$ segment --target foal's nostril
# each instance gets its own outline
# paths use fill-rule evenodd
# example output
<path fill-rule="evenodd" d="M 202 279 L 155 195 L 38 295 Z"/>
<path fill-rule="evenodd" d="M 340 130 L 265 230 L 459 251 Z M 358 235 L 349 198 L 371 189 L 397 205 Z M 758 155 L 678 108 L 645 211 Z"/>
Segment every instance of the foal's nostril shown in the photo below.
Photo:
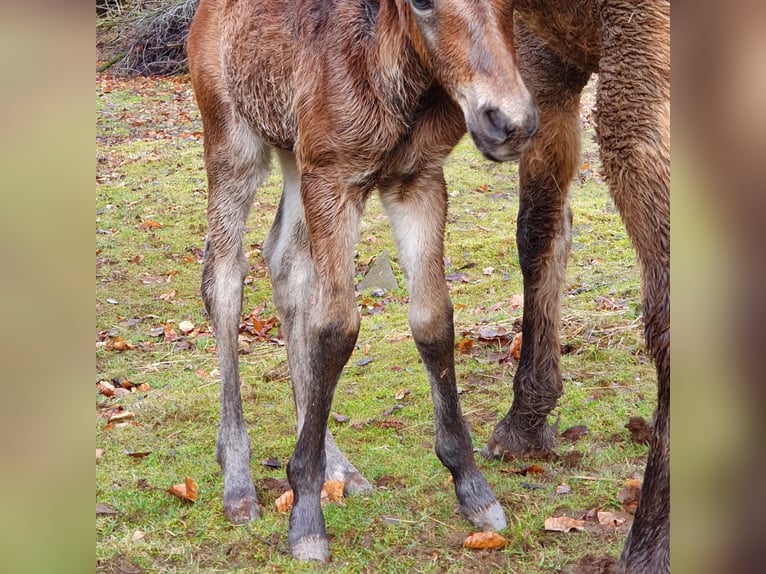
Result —
<path fill-rule="evenodd" d="M 513 134 L 515 127 L 508 116 L 498 109 L 493 107 L 487 107 L 482 111 L 482 115 L 486 129 L 493 137 L 501 141 L 505 141 Z"/>

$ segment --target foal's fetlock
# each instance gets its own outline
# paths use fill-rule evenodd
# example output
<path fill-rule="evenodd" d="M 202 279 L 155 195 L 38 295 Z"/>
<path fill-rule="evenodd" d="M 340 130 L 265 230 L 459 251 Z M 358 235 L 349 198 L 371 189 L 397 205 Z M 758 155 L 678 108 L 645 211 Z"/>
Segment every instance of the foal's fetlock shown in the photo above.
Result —
<path fill-rule="evenodd" d="M 251 483 L 249 487 L 229 491 L 224 487 L 224 509 L 225 515 L 228 521 L 234 524 L 243 524 L 256 519 L 260 516 L 260 503 L 254 488 Z"/>
<path fill-rule="evenodd" d="M 530 428 L 529 424 L 517 425 L 510 419 L 503 419 L 496 427 L 486 446 L 480 453 L 487 459 L 505 459 L 547 458 L 553 455 L 553 448 L 557 434 L 558 419 L 554 425 L 548 425 L 544 419 L 543 424 Z M 523 426 L 527 427 L 526 431 Z"/>

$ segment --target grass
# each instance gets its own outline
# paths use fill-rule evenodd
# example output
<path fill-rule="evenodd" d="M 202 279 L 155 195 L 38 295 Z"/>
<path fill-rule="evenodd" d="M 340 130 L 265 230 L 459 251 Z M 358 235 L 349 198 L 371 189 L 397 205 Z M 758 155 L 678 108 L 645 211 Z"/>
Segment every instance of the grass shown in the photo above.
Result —
<path fill-rule="evenodd" d="M 221 504 L 222 477 L 213 456 L 219 407 L 215 349 L 199 294 L 206 191 L 198 119 L 187 78 L 120 80 L 104 76 L 97 79 L 96 292 L 96 378 L 148 384 L 151 389 L 115 399 L 96 394 L 97 413 L 118 405 L 136 414 L 131 424 L 108 429 L 100 416 L 95 419 L 96 446 L 104 451 L 96 463 L 96 500 L 116 507 L 117 515 L 96 518 L 96 559 L 99 572 L 315 572 L 324 568 L 291 560 L 286 543 L 288 516 L 273 510 L 285 473 L 260 464 L 271 456 L 285 464 L 294 446 L 294 417 L 284 347 L 271 342 L 243 341 L 241 367 L 245 413 L 253 447 L 252 473 L 264 507 L 262 519 L 244 528 L 226 523 Z M 386 294 L 382 312 L 368 313 L 378 299 L 361 295 L 362 323 L 358 344 L 339 382 L 332 411 L 350 419 L 342 424 L 331 418 L 330 427 L 344 452 L 376 487 L 372 493 L 325 507 L 335 572 L 554 572 L 588 554 L 617 556 L 627 529 L 589 527 L 585 532 L 556 533 L 543 531 L 544 519 L 555 514 L 581 515 L 588 509 L 621 510 L 617 495 L 624 481 L 642 473 L 647 447 L 632 443 L 624 426 L 630 416 L 651 417 L 655 402 L 653 369 L 641 343 L 638 269 L 626 233 L 599 178 L 591 126 L 584 122 L 583 153 L 590 166 L 571 187 L 575 234 L 563 302 L 562 341 L 572 350 L 561 360 L 566 390 L 554 415 L 561 416 L 560 430 L 583 423 L 591 431 L 574 444 L 560 438 L 557 453 L 582 452 L 578 466 L 568 467 L 565 460 L 540 462 L 545 474 L 524 476 L 507 473 L 525 464 L 476 460 L 509 515 L 508 546 L 502 551 L 466 551 L 461 542 L 473 529 L 459 514 L 448 474 L 433 453 L 433 424 L 429 388 L 407 326 L 406 290 L 388 225 L 376 198 L 370 201 L 360 232 L 356 277 L 361 280 L 372 258 L 388 250 L 401 289 Z M 514 328 L 523 313 L 511 305 L 511 297 L 523 291 L 514 238 L 518 198 L 516 165 L 485 162 L 467 138 L 454 150 L 445 169 L 451 200 L 446 242 L 447 272 L 464 271 L 469 282 L 450 282 L 458 337 L 474 337 L 479 326 Z M 456 353 L 462 407 L 478 450 L 511 404 L 515 363 L 495 360 L 501 346 L 476 343 L 469 354 Z M 262 319 L 276 314 L 260 246 L 277 208 L 280 180 L 276 169 L 254 204 L 245 241 L 250 267 L 246 282 L 243 313 L 260 307 Z M 187 476 L 199 483 L 199 498 L 193 506 L 170 496 L 165 490 Z M 193 337 L 182 337 L 180 321 L 191 321 L 197 328 Z M 172 342 L 156 331 L 167 326 L 181 338 Z M 109 350 L 121 338 L 134 348 L 125 351 Z M 556 486 L 566 483 L 572 493 L 556 495 Z M 129 457 L 126 452 L 150 452 L 143 458 Z M 403 408 L 384 416 L 398 402 Z"/>

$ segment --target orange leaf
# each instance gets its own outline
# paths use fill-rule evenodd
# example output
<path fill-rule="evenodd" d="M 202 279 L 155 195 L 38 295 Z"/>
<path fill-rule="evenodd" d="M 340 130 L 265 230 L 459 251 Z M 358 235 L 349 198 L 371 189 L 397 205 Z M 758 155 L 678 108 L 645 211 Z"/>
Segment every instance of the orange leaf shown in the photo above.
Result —
<path fill-rule="evenodd" d="M 471 549 L 502 549 L 508 544 L 508 540 L 498 533 L 491 531 L 484 531 L 469 535 L 463 542 L 463 547 Z"/>
<path fill-rule="evenodd" d="M 510 345 L 509 354 L 514 360 L 519 361 L 520 357 L 522 342 L 522 332 L 518 332 L 514 337 Z"/>
<path fill-rule="evenodd" d="M 344 489 L 345 483 L 342 481 L 335 480 L 325 481 L 322 489 L 321 496 L 322 502 L 328 501 L 333 502 L 339 502 L 343 500 Z"/>
<path fill-rule="evenodd" d="M 184 483 L 171 486 L 168 490 L 169 493 L 185 501 L 193 503 L 197 500 L 198 494 L 198 487 L 194 480 L 187 476 Z"/>
<path fill-rule="evenodd" d="M 458 345 L 458 349 L 460 353 L 464 354 L 468 354 L 473 346 L 474 343 L 472 339 L 464 337 L 459 341 Z"/>
<path fill-rule="evenodd" d="M 162 224 L 155 220 L 147 219 L 140 224 L 140 228 L 146 230 L 151 230 L 161 228 Z"/>
<path fill-rule="evenodd" d="M 114 396 L 115 392 L 115 387 L 111 382 L 104 380 L 96 382 L 96 386 L 101 395 L 109 397 Z"/>
<path fill-rule="evenodd" d="M 278 512 L 288 512 L 292 507 L 294 499 L 294 495 L 292 489 L 285 492 L 275 500 L 275 507 Z"/>

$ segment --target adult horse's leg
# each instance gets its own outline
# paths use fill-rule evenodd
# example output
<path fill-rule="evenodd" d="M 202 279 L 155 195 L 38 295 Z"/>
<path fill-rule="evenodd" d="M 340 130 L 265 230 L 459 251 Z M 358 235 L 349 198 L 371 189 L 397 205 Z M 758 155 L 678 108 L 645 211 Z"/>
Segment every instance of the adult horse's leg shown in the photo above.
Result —
<path fill-rule="evenodd" d="M 300 176 L 293 153 L 278 151 L 283 180 L 283 192 L 274 224 L 264 243 L 264 256 L 269 267 L 276 305 L 286 332 L 293 333 L 296 314 L 312 296 L 313 280 L 310 275 L 312 271 L 303 203 L 300 193 Z M 371 490 L 372 486 L 343 455 L 328 430 L 325 439 L 326 467 L 325 480 L 337 480 L 345 482 L 345 493 L 357 493 Z M 296 404 L 298 420 L 298 434 L 302 429 L 308 403 L 302 397 L 296 397 Z M 306 344 L 299 340 L 288 347 L 288 352 L 296 345 Z"/>
<path fill-rule="evenodd" d="M 464 425 L 457 393 L 454 363 L 454 342 L 453 309 L 444 277 L 443 262 L 443 242 L 447 200 L 446 187 L 440 166 L 431 173 L 425 173 L 407 179 L 407 183 L 397 182 L 381 190 L 381 197 L 392 224 L 401 264 L 407 277 L 410 297 L 409 320 L 413 336 L 429 379 L 434 406 L 436 438 L 435 449 L 440 460 L 452 474 L 461 511 L 478 528 L 498 530 L 506 527 L 506 516 L 475 464 L 470 435 Z"/>
<path fill-rule="evenodd" d="M 670 3 L 652 1 L 626 8 L 607 5 L 603 13 L 606 30 L 597 99 L 597 131 L 603 164 L 603 172 L 635 248 L 642 271 L 643 311 L 646 344 L 656 364 L 658 380 L 658 402 L 640 502 L 631 531 L 622 554 L 618 571 L 626 573 L 669 573 L 670 492 L 670 206 Z"/>
<path fill-rule="evenodd" d="M 282 319 L 299 426 L 297 445 L 287 467 L 288 478 L 294 492 L 294 503 L 290 518 L 288 541 L 293 556 L 299 559 L 326 561 L 329 557 L 329 547 L 320 501 L 320 493 L 325 478 L 327 421 L 336 384 L 343 368 L 353 349 L 359 329 L 359 318 L 354 296 L 353 275 L 353 249 L 362 205 L 343 186 L 343 179 L 332 173 L 299 175 L 293 159 L 282 154 L 281 158 L 286 181 L 280 212 L 264 249 L 270 268 L 275 303 Z"/>
<path fill-rule="evenodd" d="M 571 213 L 568 203 L 568 187 L 578 168 L 580 156 L 579 104 L 580 94 L 590 75 L 564 62 L 537 37 L 522 26 L 517 25 L 515 38 L 518 54 L 518 63 L 527 87 L 533 95 L 540 114 L 540 127 L 530 149 L 523 154 L 520 165 L 520 205 L 518 217 L 517 240 L 524 285 L 523 341 L 520 360 L 514 381 L 514 397 L 510 410 L 497 425 L 483 454 L 490 457 L 512 456 L 519 457 L 549 454 L 553 445 L 554 435 L 546 420 L 563 391 L 559 366 L 560 352 L 559 334 L 560 322 L 560 300 L 571 243 Z"/>
<path fill-rule="evenodd" d="M 205 160 L 209 182 L 207 215 L 209 228 L 203 269 L 202 294 L 205 305 L 214 327 L 221 375 L 221 401 L 220 424 L 216 445 L 216 457 L 222 468 L 224 487 L 223 496 L 225 515 L 232 523 L 243 523 L 259 516 L 259 504 L 250 473 L 250 444 L 242 413 L 238 363 L 238 331 L 242 304 L 243 280 L 248 266 L 242 248 L 242 237 L 247 216 L 258 184 L 267 175 L 269 167 L 269 149 L 244 126 L 231 119 L 221 117 L 228 108 L 221 104 L 202 116 L 206 123 L 205 136 Z M 220 125 L 230 125 L 230 129 L 207 129 L 207 124 L 215 121 Z"/>

